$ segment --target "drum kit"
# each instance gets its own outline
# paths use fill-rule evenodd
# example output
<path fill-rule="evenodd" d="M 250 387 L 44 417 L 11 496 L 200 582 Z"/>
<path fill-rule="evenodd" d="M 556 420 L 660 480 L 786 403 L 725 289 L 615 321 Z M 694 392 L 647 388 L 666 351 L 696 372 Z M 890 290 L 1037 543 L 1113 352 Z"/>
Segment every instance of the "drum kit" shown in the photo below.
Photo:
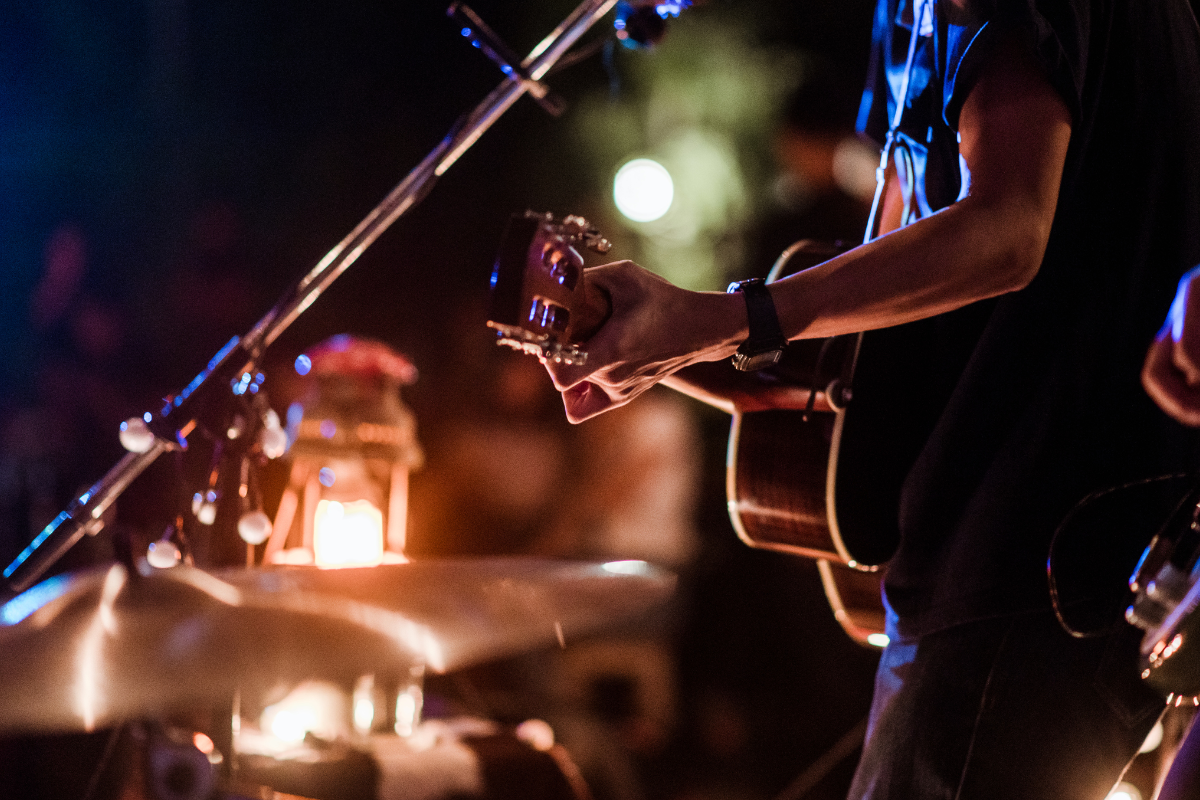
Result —
<path fill-rule="evenodd" d="M 582 636 L 662 602 L 673 591 L 673 576 L 643 562 L 589 563 L 515 557 L 438 560 L 348 569 L 285 566 L 204 571 L 184 564 L 159 569 L 141 559 L 132 570 L 120 563 L 51 577 L 0 606 L 0 732 L 6 736 L 122 729 L 140 730 L 142 775 L 135 769 L 126 779 L 144 785 L 142 796 L 163 800 L 239 797 L 233 790 L 213 794 L 239 782 L 239 737 L 243 735 L 240 708 L 282 686 L 362 687 L 364 675 L 374 684 L 406 688 L 427 669 L 442 673 Z M 357 740 L 319 741 L 318 750 L 340 747 L 339 764 L 369 761 L 370 717 Z M 255 774 L 268 774 L 271 759 L 264 760 L 262 748 L 251 744 Z M 298 741 L 281 741 L 274 755 L 315 740 L 303 727 Z M 357 796 L 353 784 L 313 793 L 333 798 Z M 411 728 L 406 747 L 422 751 Z M 163 775 L 175 771 L 175 789 Z M 400 788 L 390 796 L 414 798 Z M 276 769 L 285 769 L 286 760 L 274 759 Z"/>

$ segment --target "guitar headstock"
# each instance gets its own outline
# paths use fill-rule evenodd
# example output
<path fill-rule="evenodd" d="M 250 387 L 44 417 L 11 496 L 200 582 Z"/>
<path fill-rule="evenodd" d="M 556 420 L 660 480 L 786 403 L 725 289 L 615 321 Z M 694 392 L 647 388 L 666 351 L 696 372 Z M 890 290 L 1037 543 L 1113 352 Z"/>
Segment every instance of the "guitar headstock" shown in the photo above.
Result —
<path fill-rule="evenodd" d="M 512 215 L 505 230 L 491 278 L 492 294 L 488 325 L 496 331 L 497 342 L 551 361 L 569 364 L 583 364 L 588 356 L 581 344 L 596 328 L 594 309 L 589 309 L 584 287 L 584 260 L 577 247 L 582 246 L 599 253 L 607 253 L 611 246 L 585 218 L 571 215 L 558 220 L 552 214 L 528 211 Z"/>

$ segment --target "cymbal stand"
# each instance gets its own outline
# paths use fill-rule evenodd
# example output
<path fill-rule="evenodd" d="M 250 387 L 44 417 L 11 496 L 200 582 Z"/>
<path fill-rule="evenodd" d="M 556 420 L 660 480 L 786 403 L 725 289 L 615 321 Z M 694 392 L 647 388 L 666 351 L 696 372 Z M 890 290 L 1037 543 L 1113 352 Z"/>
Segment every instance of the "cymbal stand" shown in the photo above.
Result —
<path fill-rule="evenodd" d="M 463 27 L 463 34 L 498 64 L 506 76 L 499 86 L 456 124 L 449 134 L 342 240 L 327 253 L 245 336 L 231 339 L 185 389 L 165 399 L 162 408 L 122 424 L 122 440 L 131 451 L 56 517 L 2 573 L 10 591 L 20 592 L 31 586 L 85 534 L 95 535 L 104 528 L 104 514 L 130 483 L 165 451 L 187 447 L 187 439 L 205 413 L 249 375 L 267 347 L 339 277 L 393 222 L 415 205 L 478 138 L 524 94 L 529 93 L 550 111 L 561 110 L 561 104 L 540 81 L 585 32 L 615 5 L 617 0 L 585 0 L 518 64 L 509 63 L 508 50 L 470 10 L 456 2 L 449 8 L 449 16 L 472 23 Z"/>

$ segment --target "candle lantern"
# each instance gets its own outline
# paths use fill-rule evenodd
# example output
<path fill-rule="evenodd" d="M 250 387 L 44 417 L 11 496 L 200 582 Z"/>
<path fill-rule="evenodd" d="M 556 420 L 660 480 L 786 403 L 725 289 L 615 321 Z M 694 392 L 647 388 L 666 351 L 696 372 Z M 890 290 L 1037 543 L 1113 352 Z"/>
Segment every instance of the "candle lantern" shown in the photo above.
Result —
<path fill-rule="evenodd" d="M 287 411 L 292 467 L 288 485 L 282 497 L 263 560 L 274 563 L 311 564 L 325 568 L 370 566 L 404 561 L 409 473 L 420 466 L 424 457 L 416 438 L 414 416 L 400 398 L 399 388 L 416 380 L 416 369 L 407 359 L 379 342 L 342 335 L 331 338 L 297 359 L 296 369 L 310 383 L 307 393 Z"/>

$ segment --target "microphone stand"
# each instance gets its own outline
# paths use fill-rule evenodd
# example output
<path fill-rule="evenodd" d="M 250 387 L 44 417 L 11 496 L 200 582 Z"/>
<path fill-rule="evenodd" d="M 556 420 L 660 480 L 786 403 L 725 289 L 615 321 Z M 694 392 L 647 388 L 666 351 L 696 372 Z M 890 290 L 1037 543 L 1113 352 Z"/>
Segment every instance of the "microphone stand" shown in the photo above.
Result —
<path fill-rule="evenodd" d="M 585 0 L 518 64 L 508 63 L 508 51 L 469 9 L 455 2 L 447 13 L 456 19 L 476 23 L 463 29 L 463 35 L 497 63 L 508 77 L 477 106 L 457 123 L 448 135 L 341 241 L 324 256 L 244 337 L 234 337 L 216 354 L 201 373 L 177 395 L 169 396 L 158 412 L 146 412 L 142 419 L 154 437 L 142 452 L 129 452 L 96 483 L 77 498 L 2 572 L 10 590 L 20 593 L 31 586 L 85 534 L 94 535 L 104 528 L 104 514 L 130 483 L 165 451 L 186 446 L 188 435 L 194 430 L 204 411 L 252 370 L 266 348 L 330 286 L 394 221 L 416 204 L 477 139 L 524 94 L 529 93 L 550 110 L 561 109 L 541 80 L 584 33 L 613 7 L 618 0 Z"/>

